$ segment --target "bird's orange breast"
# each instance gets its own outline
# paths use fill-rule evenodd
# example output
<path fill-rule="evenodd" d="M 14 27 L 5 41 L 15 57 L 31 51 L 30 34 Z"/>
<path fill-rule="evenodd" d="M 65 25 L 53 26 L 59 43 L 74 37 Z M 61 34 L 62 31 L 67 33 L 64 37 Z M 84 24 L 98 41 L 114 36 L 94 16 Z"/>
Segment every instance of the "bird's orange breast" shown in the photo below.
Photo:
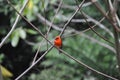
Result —
<path fill-rule="evenodd" d="M 57 36 L 54 41 L 54 45 L 59 48 L 62 47 L 62 38 L 61 40 L 60 36 Z"/>

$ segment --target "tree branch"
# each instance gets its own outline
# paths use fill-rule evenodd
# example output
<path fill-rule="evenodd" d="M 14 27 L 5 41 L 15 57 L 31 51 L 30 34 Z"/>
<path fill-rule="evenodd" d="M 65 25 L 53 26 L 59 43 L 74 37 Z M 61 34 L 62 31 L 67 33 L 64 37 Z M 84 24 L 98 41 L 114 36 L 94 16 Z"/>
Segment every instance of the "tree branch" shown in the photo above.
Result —
<path fill-rule="evenodd" d="M 4 38 L 1 42 L 0 45 L 0 49 L 2 46 L 9 37 L 14 30 L 19 20 L 20 16 L 21 15 L 17 15 L 17 17 L 10 31 L 9 32 Z M 20 10 L 19 13 L 22 13 L 27 4 L 29 0 L 26 0 L 24 3 L 24 4 Z M 9 3 L 9 0 L 6 1 Z"/>
<path fill-rule="evenodd" d="M 116 53 L 118 65 L 119 67 L 119 72 L 120 70 L 120 48 L 119 35 L 118 31 L 115 29 L 114 28 L 114 33 L 115 43 L 116 51 L 117 55 Z M 116 15 L 116 11 L 118 10 L 116 10 L 114 6 L 113 8 L 113 5 L 111 1 L 112 0 L 109 0 L 109 5 L 111 17 L 112 22 L 115 27 L 118 27 L 117 22 Z M 117 6 L 117 5 L 116 4 L 116 6 Z"/>
<path fill-rule="evenodd" d="M 86 0 L 83 0 L 78 6 L 75 12 L 70 18 L 67 22 L 63 27 L 63 29 L 61 33 L 60 34 L 61 37 L 62 35 L 63 34 L 65 30 L 67 25 L 71 22 L 72 19 L 77 13 L 81 8 L 83 4 L 85 1 Z"/>
<path fill-rule="evenodd" d="M 111 22 L 110 17 L 108 17 L 105 13 L 105 12 L 101 7 L 98 2 L 95 1 L 97 0 L 91 0 L 91 1 L 101 13 L 111 24 L 118 32 L 120 32 L 120 28 L 114 25 L 112 21 Z"/>

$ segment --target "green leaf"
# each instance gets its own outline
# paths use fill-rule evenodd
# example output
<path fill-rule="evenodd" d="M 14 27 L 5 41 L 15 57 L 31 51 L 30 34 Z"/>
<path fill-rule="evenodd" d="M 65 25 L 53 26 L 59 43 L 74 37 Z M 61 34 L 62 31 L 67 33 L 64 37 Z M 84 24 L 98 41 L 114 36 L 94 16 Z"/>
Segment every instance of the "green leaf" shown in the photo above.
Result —
<path fill-rule="evenodd" d="M 19 41 L 19 36 L 17 32 L 16 34 L 14 34 L 13 38 L 12 36 L 11 45 L 14 47 L 16 47 Z"/>
<path fill-rule="evenodd" d="M 4 53 L 0 53 L 0 64 L 2 62 L 5 56 Z"/>
<path fill-rule="evenodd" d="M 33 34 L 34 35 L 38 33 L 34 30 L 30 29 L 26 29 L 26 32 L 30 34 Z"/>
<path fill-rule="evenodd" d="M 54 64 L 54 62 L 53 61 L 47 60 L 43 62 L 42 61 L 41 65 L 49 67 L 47 66 L 50 66 Z"/>
<path fill-rule="evenodd" d="M 21 27 L 19 30 L 19 34 L 20 38 L 25 39 L 26 38 L 26 34 L 25 29 L 24 31 Z"/>
<path fill-rule="evenodd" d="M 41 3 L 42 7 L 43 9 L 44 7 L 45 1 L 43 0 L 41 0 L 42 4 Z"/>

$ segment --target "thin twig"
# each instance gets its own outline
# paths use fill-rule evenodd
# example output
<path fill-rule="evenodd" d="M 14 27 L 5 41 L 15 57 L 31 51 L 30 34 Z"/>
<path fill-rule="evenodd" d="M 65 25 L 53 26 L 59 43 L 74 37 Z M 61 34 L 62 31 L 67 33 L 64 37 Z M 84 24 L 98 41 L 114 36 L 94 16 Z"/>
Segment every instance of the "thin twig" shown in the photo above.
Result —
<path fill-rule="evenodd" d="M 55 46 L 51 46 L 41 57 L 37 60 L 28 68 L 21 74 L 14 80 L 18 80 L 23 76 L 30 70 L 39 62 L 40 62 L 43 57 Z"/>
<path fill-rule="evenodd" d="M 20 16 L 18 14 L 17 17 L 11 29 L 8 33 L 3 39 L 0 44 L 0 49 L 2 47 L 5 42 L 9 37 L 15 28 L 19 20 Z M 22 13 L 27 4 L 29 0 L 26 0 L 24 4 L 20 10 L 19 12 Z M 0 80 L 3 80 L 1 71 L 1 67 L 0 70 Z"/>
<path fill-rule="evenodd" d="M 55 14 L 49 27 L 46 34 L 46 38 L 48 38 L 48 35 L 52 27 L 54 20 L 60 9 L 62 5 L 63 1 L 64 0 L 60 0 L 60 2 L 56 12 L 55 13 Z M 48 41 L 47 43 L 47 49 L 48 47 Z M 46 22 L 46 19 L 45 20 Z"/>
<path fill-rule="evenodd" d="M 86 19 L 85 15 L 84 14 L 81 10 L 81 13 L 85 18 L 84 18 L 87 23 L 92 31 L 95 33 L 104 40 L 114 45 L 114 43 L 110 41 L 97 32 L 95 31 Z"/>
<path fill-rule="evenodd" d="M 106 16 L 106 18 L 117 31 L 120 32 L 120 28 L 115 26 L 111 20 L 110 17 L 108 17 L 105 13 L 105 12 L 101 7 L 99 3 L 95 0 L 91 0 L 91 1 L 101 13 L 105 18 Z"/>
<path fill-rule="evenodd" d="M 61 0 L 56 11 L 54 16 L 50 24 L 49 28 L 47 32 L 47 36 L 48 34 L 49 33 L 52 26 L 55 18 L 59 11 L 62 5 L 63 1 L 64 0 Z"/>
<path fill-rule="evenodd" d="M 114 53 L 116 53 L 115 49 L 107 44 L 101 42 L 91 36 L 87 35 L 83 32 L 79 32 L 75 30 L 74 31 L 73 33 L 75 34 L 66 35 L 68 36 L 65 35 L 61 38 L 66 38 L 71 37 L 76 35 L 80 35 L 83 36 L 83 37 L 88 39 L 92 41 L 91 42 L 97 43 L 98 44 L 108 49 Z"/>
<path fill-rule="evenodd" d="M 114 33 L 115 43 L 116 51 L 116 55 L 118 64 L 119 68 L 118 66 L 120 72 L 120 48 L 119 35 L 118 31 L 114 28 Z M 116 11 L 115 6 L 114 8 L 111 0 L 109 0 L 109 5 L 111 17 L 112 22 L 115 27 L 118 27 L 117 22 L 117 20 L 115 16 L 116 16 L 116 13 L 117 9 Z M 116 4 L 116 6 L 117 6 L 117 5 Z"/>
<path fill-rule="evenodd" d="M 9 0 L 7 1 L 9 1 L 8 4 L 12 6 L 11 7 L 24 19 L 32 28 L 33 26 L 33 30 L 34 29 L 46 40 L 51 44 L 53 43 L 51 42 L 44 36 L 40 30 L 29 21 L 21 14 L 19 13 L 11 3 Z"/>
<path fill-rule="evenodd" d="M 9 37 L 15 28 L 19 20 L 20 16 L 21 15 L 17 15 L 17 17 L 11 29 L 8 34 L 4 37 L 0 44 L 0 49 L 2 46 Z M 29 0 L 25 0 L 25 2 L 19 12 L 20 13 L 22 13 L 24 9 L 28 3 Z M 7 0 L 8 2 L 10 1 L 8 0 Z"/>
<path fill-rule="evenodd" d="M 49 26 L 52 24 L 52 28 L 56 30 L 61 31 L 63 29 L 61 28 L 56 25 L 51 23 L 51 22 L 46 19 L 46 24 Z M 39 19 L 43 24 L 45 22 L 45 18 L 40 14 L 36 13 L 35 15 L 39 18 Z"/>
<path fill-rule="evenodd" d="M 32 63 L 33 65 L 36 60 L 41 47 L 41 45 L 43 41 L 44 39 L 41 41 L 41 43 L 39 43 L 39 46 L 35 55 L 33 59 Z"/>
<path fill-rule="evenodd" d="M 106 18 L 104 17 L 99 20 L 100 21 L 93 20 L 93 18 L 90 18 L 90 15 L 89 18 L 91 19 L 87 19 L 88 22 L 89 20 L 93 22 L 93 23 L 97 23 L 92 26 L 93 29 L 96 25 L 100 25 L 99 26 L 103 27 L 102 23 L 101 26 L 100 23 L 101 22 Z M 72 19 L 71 22 L 87 22 L 84 20 L 78 20 Z M 63 4 L 62 8 L 67 8 L 73 10 L 75 10 L 75 8 L 71 7 L 73 6 L 65 7 L 64 6 Z M 104 27 L 104 31 L 106 29 L 108 33 L 112 36 L 113 36 L 110 31 L 106 28 Z M 89 28 L 85 30 L 84 31 L 84 32 L 90 30 L 90 28 Z M 88 18 L 88 15 L 85 14 L 86 17 Z M 84 5 L 85 4 L 86 4 L 85 2 L 83 5 L 82 8 Z M 108 15 L 108 12 L 105 14 Z M 79 5 L 75 6 L 78 7 L 78 6 Z M 68 20 L 68 18 L 65 19 Z M 97 1 L 98 0 L 96 0 L 96 1 Z M 88 1 L 88 3 L 89 3 L 89 2 Z M 91 2 L 90 1 L 90 3 L 91 3 Z M 57 5 L 56 4 L 56 6 L 57 6 Z M 78 13 L 79 13 L 79 12 L 78 11 Z"/>
<path fill-rule="evenodd" d="M 61 37 L 62 35 L 63 34 L 65 30 L 67 25 L 70 23 L 73 18 L 82 7 L 82 6 L 85 1 L 86 0 L 83 0 L 79 5 L 75 12 L 70 18 L 67 22 L 63 27 L 63 29 L 61 33 L 60 34 Z"/>
<path fill-rule="evenodd" d="M 46 13 L 46 8 L 47 8 L 44 4 L 43 12 L 44 14 L 43 15 L 45 18 L 44 26 L 47 32 L 46 20 L 46 16 L 47 18 Z M 47 46 L 46 44 L 48 50 L 48 42 L 46 40 Z M 42 0 L 43 3 L 42 4 L 46 3 L 45 2 L 45 0 Z M 47 38 L 48 38 L 46 34 L 45 36 Z M 39 49 L 39 48 L 38 47 L 38 49 Z M 39 51 L 38 50 L 38 52 L 39 52 Z M 37 55 L 36 56 L 37 58 Z"/>
<path fill-rule="evenodd" d="M 66 4 L 62 4 L 64 5 L 60 7 L 63 8 L 70 9 L 74 9 L 73 10 L 77 8 L 76 4 L 75 6 L 71 6 Z M 91 3 L 93 2 L 87 2 L 83 4 L 82 7 L 82 8 L 87 7 L 93 4 Z M 53 4 L 51 5 L 58 6 L 58 4 L 56 3 L 50 3 Z"/>
<path fill-rule="evenodd" d="M 60 49 L 61 52 L 66 56 L 80 64 L 85 67 L 92 71 L 97 73 L 98 74 L 102 75 L 113 80 L 119 80 L 115 78 L 106 74 L 96 70 L 93 68 L 87 65 L 79 60 L 78 60 L 70 55 L 64 51 Z"/>
<path fill-rule="evenodd" d="M 114 43 L 110 41 L 97 32 L 93 29 L 93 28 L 89 23 L 86 18 L 84 13 L 81 11 L 80 11 L 84 18 L 86 22 L 92 31 L 98 35 L 100 37 L 106 41 L 112 44 L 114 44 Z M 79 7 L 77 3 L 77 0 L 75 0 L 78 7 Z M 106 15 L 106 14 L 105 13 L 105 15 Z"/>
<path fill-rule="evenodd" d="M 99 41 L 91 36 L 89 36 L 85 34 L 81 34 L 82 36 L 90 40 L 94 43 L 97 43 L 102 46 L 108 49 L 114 53 L 116 53 L 115 49 L 107 44 L 104 43 Z"/>
<path fill-rule="evenodd" d="M 98 21 L 95 19 L 91 17 L 84 13 L 84 15 L 87 19 L 86 20 L 89 22 L 95 23 L 94 24 L 92 27 L 92 28 L 96 26 L 98 26 L 102 29 L 109 33 L 109 35 L 113 37 L 113 33 L 107 28 L 106 27 L 106 26 L 101 23 L 99 23 L 105 19 L 105 17 L 104 17 L 99 21 Z M 80 23 L 86 22 L 85 19 L 73 19 L 72 18 L 71 22 L 79 23 L 82 22 Z"/>
<path fill-rule="evenodd" d="M 108 31 L 109 35 L 113 37 L 113 33 L 105 26 L 100 22 L 102 21 L 106 18 L 104 17 L 99 21 L 98 21 L 95 19 L 91 17 L 84 13 L 84 16 L 88 18 L 89 19 L 90 19 L 91 23 L 92 22 L 96 24 L 92 26 L 98 25 L 101 29 L 104 29 L 107 33 Z M 107 12 L 107 14 L 108 14 L 108 13 Z M 87 21 L 88 21 L 88 20 L 87 20 Z"/>
<path fill-rule="evenodd" d="M 37 13 L 36 15 L 43 24 L 45 20 L 45 19 L 42 15 Z M 60 31 L 64 30 L 58 26 L 59 25 L 52 24 L 52 28 L 59 31 Z M 49 27 L 51 23 L 50 21 L 46 19 L 46 23 Z M 74 32 L 74 30 L 68 29 L 64 31 L 70 32 Z M 87 29 L 81 32 L 85 32 L 91 29 Z"/>

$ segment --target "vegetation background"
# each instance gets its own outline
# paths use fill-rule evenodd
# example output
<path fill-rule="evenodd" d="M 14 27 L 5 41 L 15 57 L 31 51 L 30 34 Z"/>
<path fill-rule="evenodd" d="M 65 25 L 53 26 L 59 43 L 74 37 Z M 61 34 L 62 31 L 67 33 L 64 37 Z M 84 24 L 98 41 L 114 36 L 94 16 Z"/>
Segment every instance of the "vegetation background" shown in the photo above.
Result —
<path fill-rule="evenodd" d="M 92 0 L 86 0 L 85 1 L 82 5 L 81 9 L 77 12 L 69 23 L 66 27 L 64 33 L 62 34 L 63 46 L 62 50 L 63 50 L 78 60 L 93 68 L 94 69 L 104 73 L 113 77 L 117 79 L 120 79 L 120 73 L 119 66 L 120 62 L 116 56 L 118 56 L 115 47 L 118 48 L 119 49 L 120 47 L 116 47 L 118 45 L 114 42 L 118 39 L 119 41 L 119 36 L 115 37 L 114 31 L 115 29 L 111 23 L 105 17 L 97 7 L 91 2 L 95 0 Z M 5 41 L 3 45 L 0 44 L 0 61 L 2 66 L 3 66 L 10 71 L 10 72 L 14 75 L 10 77 L 8 76 L 3 76 L 5 80 L 13 80 L 26 70 L 32 63 L 34 59 L 37 59 L 36 60 L 40 57 L 47 51 L 50 46 L 50 45 L 39 33 L 39 32 L 32 27 L 21 17 L 19 17 L 19 19 L 16 25 L 15 24 L 15 28 L 10 35 Z M 28 2 L 22 13 L 23 16 L 34 25 L 35 25 L 40 32 L 49 40 L 53 43 L 54 38 L 61 32 L 62 32 L 65 25 L 70 19 L 71 17 L 77 9 L 79 4 L 80 4 L 85 0 L 11 0 L 10 1 L 15 8 L 19 11 L 20 11 L 24 4 L 28 1 Z M 58 49 L 54 48 L 48 52 L 46 56 L 42 58 L 42 60 L 37 64 L 28 72 L 24 75 L 22 76 L 20 80 L 113 80 L 101 75 L 96 73 L 82 65 L 75 62 L 75 61 L 63 54 L 58 54 Z M 7 0 L 0 0 L 0 39 L 1 43 L 2 41 L 8 33 L 13 27 L 15 23 L 17 16 L 19 16 L 10 4 L 8 4 Z M 105 11 L 106 13 L 107 15 L 111 20 L 112 23 L 112 18 L 113 16 L 109 13 L 107 14 L 107 12 L 111 11 L 110 5 L 110 1 L 113 3 L 115 2 L 113 1 L 117 1 L 119 6 L 120 1 L 117 0 L 96 0 L 94 1 L 99 4 L 99 8 Z M 113 5 L 114 9 L 116 9 L 117 20 L 118 28 L 120 28 L 119 23 L 120 10 Z M 99 34 L 105 38 L 102 38 L 94 32 L 100 33 Z M 37 58 L 34 57 L 38 52 Z M 90 25 L 94 29 L 89 29 L 91 28 Z M 107 41 L 103 40 L 107 38 Z M 50 29 L 49 33 L 48 29 Z M 118 33 L 119 35 L 119 31 L 118 29 Z"/>

